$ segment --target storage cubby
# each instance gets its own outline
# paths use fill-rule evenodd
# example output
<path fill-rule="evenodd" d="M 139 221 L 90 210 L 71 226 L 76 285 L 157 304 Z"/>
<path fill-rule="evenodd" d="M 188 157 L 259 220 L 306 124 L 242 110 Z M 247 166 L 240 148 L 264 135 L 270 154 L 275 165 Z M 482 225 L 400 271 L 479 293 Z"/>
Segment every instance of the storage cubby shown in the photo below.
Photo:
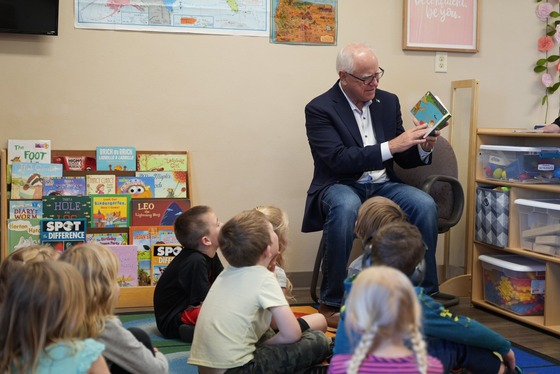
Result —
<path fill-rule="evenodd" d="M 554 183 L 525 183 L 521 181 L 501 180 L 488 177 L 480 157 L 475 161 L 474 175 L 469 176 L 469 187 L 468 214 L 469 236 L 469 243 L 472 247 L 472 303 L 479 307 L 485 308 L 550 332 L 560 335 L 560 306 L 558 302 L 560 295 L 560 258 L 536 252 L 521 247 L 520 239 L 519 207 L 514 203 L 516 199 L 560 199 L 560 184 Z M 545 264 L 546 271 L 544 311 L 543 315 L 520 315 L 494 305 L 484 299 L 484 284 L 482 263 L 479 259 L 479 255 L 499 255 L 502 254 L 515 254 L 541 261 Z M 473 228 L 476 220 L 476 201 L 473 191 L 479 186 L 485 186 L 508 187 L 510 192 L 509 213 L 509 232 L 507 245 L 503 248 L 482 242 L 476 239 Z M 532 147 L 560 147 L 560 134 L 527 133 L 515 132 L 511 129 L 483 129 L 479 128 L 476 133 L 476 150 L 480 150 L 481 145 Z"/>

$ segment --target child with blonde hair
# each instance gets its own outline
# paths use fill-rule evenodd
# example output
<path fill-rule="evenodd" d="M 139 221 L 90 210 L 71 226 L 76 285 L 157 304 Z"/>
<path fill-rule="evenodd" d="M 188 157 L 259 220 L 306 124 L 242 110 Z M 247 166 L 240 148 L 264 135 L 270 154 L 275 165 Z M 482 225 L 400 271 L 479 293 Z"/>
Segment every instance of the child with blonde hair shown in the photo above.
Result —
<path fill-rule="evenodd" d="M 83 280 L 77 270 L 71 265 L 57 261 L 27 262 L 14 262 L 9 276 L 6 281 L 4 302 L 0 306 L 0 340 L 2 344 L 0 351 L 0 373 L 29 373 L 52 374 L 64 373 L 91 374 L 110 373 L 102 354 L 105 345 L 92 339 L 87 339 L 82 323 L 86 313 L 86 298 Z"/>
<path fill-rule="evenodd" d="M 111 368 L 111 373 L 166 373 L 168 369 L 168 363 L 164 355 L 152 346 L 149 336 L 142 329 L 125 329 L 120 321 L 114 314 L 114 308 L 118 299 L 120 289 L 117 280 L 119 265 L 118 259 L 115 253 L 107 247 L 96 243 L 92 242 L 75 246 L 61 254 L 60 260 L 74 265 L 80 272 L 84 281 L 87 296 L 86 307 L 87 312 L 84 321 L 84 327 L 89 335 L 96 338 L 106 346 L 103 354 Z"/>
<path fill-rule="evenodd" d="M 31 263 L 58 259 L 60 253 L 51 246 L 37 245 L 32 245 L 20 248 L 12 252 L 4 259 L 0 265 L 0 302 L 1 304 L 4 297 L 6 283 L 13 270 L 23 265 Z"/>
<path fill-rule="evenodd" d="M 354 282 L 347 300 L 347 321 L 349 329 L 362 334 L 353 354 L 335 354 L 331 361 L 328 373 L 364 373 L 417 372 L 424 374 L 443 373 L 442 365 L 438 360 L 427 354 L 426 345 L 421 333 L 421 308 L 412 284 L 405 274 L 395 269 L 385 266 L 373 266 L 361 272 Z"/>
<path fill-rule="evenodd" d="M 423 334 L 427 342 L 429 353 L 440 360 L 446 372 L 459 372 L 463 369 L 473 373 L 486 374 L 521 373 L 515 362 L 515 356 L 510 342 L 500 335 L 476 321 L 464 316 L 454 314 L 424 292 L 421 287 L 414 287 L 423 312 Z M 356 223 L 356 233 L 362 233 L 364 241 L 364 249 L 368 249 L 371 257 L 366 263 L 393 267 L 415 280 L 415 284 L 420 284 L 423 272 L 427 269 L 421 267 L 421 261 L 426 250 L 420 233 L 416 226 L 402 221 L 385 222 L 380 226 L 375 227 L 371 224 L 386 219 L 377 215 L 387 215 L 387 208 L 378 207 L 359 217 Z M 359 338 L 347 329 L 346 314 L 349 310 L 348 304 L 342 314 L 337 333 L 334 350 L 335 355 L 353 352 L 353 342 Z M 377 202 L 366 200 L 364 210 L 373 203 L 380 204 L 384 201 L 389 205 L 393 204 L 391 200 L 384 199 Z M 354 277 L 350 277 L 344 282 L 347 290 L 352 287 Z M 362 272 L 354 279 L 360 279 Z"/>
<path fill-rule="evenodd" d="M 283 291 L 288 301 L 295 299 L 291 292 L 293 287 L 284 270 L 284 254 L 288 245 L 288 232 L 289 222 L 287 214 L 280 208 L 273 206 L 258 206 L 255 209 L 263 213 L 273 226 L 273 230 L 278 235 L 279 249 L 279 253 L 270 263 L 268 269 L 274 272 Z M 326 332 L 328 327 L 325 316 L 319 313 L 313 313 L 298 318 L 298 322 L 303 332 L 309 328 Z"/>
<path fill-rule="evenodd" d="M 369 236 L 378 229 L 391 222 L 408 222 L 407 217 L 398 204 L 387 198 L 380 196 L 375 196 L 365 201 L 360 207 L 358 211 L 354 232 L 357 239 L 361 239 L 362 243 L 369 239 Z M 363 256 L 362 254 L 349 265 L 348 275 L 350 277 L 357 275 L 362 269 Z"/>

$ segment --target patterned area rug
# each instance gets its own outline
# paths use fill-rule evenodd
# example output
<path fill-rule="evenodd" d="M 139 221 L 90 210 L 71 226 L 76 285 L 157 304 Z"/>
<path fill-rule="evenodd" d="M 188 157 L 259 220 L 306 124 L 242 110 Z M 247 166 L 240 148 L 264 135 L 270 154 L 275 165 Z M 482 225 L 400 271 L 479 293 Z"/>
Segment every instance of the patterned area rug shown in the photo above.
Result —
<path fill-rule="evenodd" d="M 198 374 L 197 368 L 188 364 L 187 362 L 189 355 L 190 345 L 179 340 L 163 338 L 157 329 L 153 313 L 140 313 L 136 314 L 123 314 L 119 316 L 125 327 L 137 327 L 141 328 L 149 334 L 155 347 L 165 354 L 169 362 L 170 370 L 170 374 Z M 515 352 L 518 365 L 522 368 L 525 374 L 556 374 L 560 373 L 560 362 L 554 359 L 513 343 L 513 349 Z M 293 306 L 292 309 L 297 317 L 307 314 L 316 313 L 317 311 L 313 306 Z M 331 336 L 335 335 L 327 333 Z"/>

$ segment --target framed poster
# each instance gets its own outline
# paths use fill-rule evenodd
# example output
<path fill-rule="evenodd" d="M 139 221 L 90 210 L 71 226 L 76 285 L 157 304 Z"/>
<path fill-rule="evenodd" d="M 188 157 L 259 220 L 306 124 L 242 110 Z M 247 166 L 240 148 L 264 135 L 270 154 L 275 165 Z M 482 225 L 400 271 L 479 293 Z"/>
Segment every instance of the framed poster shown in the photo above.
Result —
<path fill-rule="evenodd" d="M 478 31 L 480 0 L 435 1 L 431 0 L 403 0 L 403 50 L 420 50 L 476 53 L 479 49 L 479 35 Z"/>

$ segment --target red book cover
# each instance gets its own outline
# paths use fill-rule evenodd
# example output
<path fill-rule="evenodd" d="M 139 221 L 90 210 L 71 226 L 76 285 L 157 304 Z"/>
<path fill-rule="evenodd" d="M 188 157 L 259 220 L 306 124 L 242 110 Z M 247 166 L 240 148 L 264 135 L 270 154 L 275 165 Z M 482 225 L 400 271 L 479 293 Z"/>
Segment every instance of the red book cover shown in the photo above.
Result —
<path fill-rule="evenodd" d="M 172 226 L 176 218 L 185 211 L 190 208 L 190 199 L 139 199 L 141 198 L 131 200 L 131 226 Z"/>

